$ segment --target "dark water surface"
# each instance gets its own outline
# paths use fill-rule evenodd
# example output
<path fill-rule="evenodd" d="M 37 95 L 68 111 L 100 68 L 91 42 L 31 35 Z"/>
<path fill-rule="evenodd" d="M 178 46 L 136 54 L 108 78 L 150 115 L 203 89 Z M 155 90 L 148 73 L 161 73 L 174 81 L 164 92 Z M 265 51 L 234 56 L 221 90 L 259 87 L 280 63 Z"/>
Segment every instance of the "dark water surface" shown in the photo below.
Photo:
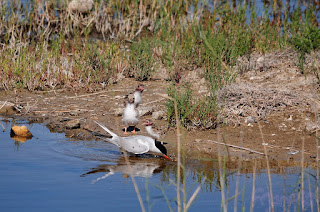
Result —
<path fill-rule="evenodd" d="M 108 143 L 100 141 L 73 141 L 65 138 L 64 134 L 51 133 L 43 124 L 26 124 L 35 137 L 23 143 L 13 140 L 10 136 L 11 121 L 6 123 L 2 121 L 6 128 L 6 132 L 0 131 L 0 211 L 7 211 L 136 211 L 140 211 L 140 206 L 124 159 L 116 147 Z M 169 206 L 176 212 L 176 197 L 175 176 L 176 168 L 175 163 L 159 158 L 131 158 L 132 169 L 147 211 L 170 211 Z M 218 171 L 206 162 L 196 161 L 187 162 L 186 175 L 186 187 L 188 200 L 205 175 L 210 181 L 205 182 L 190 211 L 220 211 L 221 201 L 221 193 L 218 187 Z M 286 207 L 296 212 L 302 206 L 298 200 L 300 192 L 300 168 L 287 168 L 288 175 L 272 174 L 274 202 L 277 211 L 282 210 L 284 198 Z M 236 181 L 239 180 L 238 212 L 243 206 L 245 211 L 249 211 L 252 191 L 252 174 L 241 174 L 238 178 L 232 170 L 227 170 L 228 175 L 226 184 L 227 188 L 226 192 L 231 199 L 228 203 L 228 209 L 233 211 Z M 262 172 L 256 174 L 255 211 L 269 211 L 269 204 L 268 179 L 266 174 Z M 316 182 L 314 177 L 305 173 L 304 207 L 309 211 L 311 203 L 316 211 L 315 190 Z M 315 170 L 309 170 L 313 175 Z M 311 183 L 308 183 L 308 175 Z M 309 194 L 309 184 L 311 189 Z"/>

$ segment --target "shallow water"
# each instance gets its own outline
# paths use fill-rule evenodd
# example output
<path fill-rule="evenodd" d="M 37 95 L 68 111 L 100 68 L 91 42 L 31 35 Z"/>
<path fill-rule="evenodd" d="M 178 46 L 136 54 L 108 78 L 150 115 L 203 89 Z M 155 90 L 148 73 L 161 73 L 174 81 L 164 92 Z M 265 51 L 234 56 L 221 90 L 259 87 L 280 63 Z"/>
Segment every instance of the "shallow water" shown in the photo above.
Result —
<path fill-rule="evenodd" d="M 108 143 L 101 141 L 75 141 L 65 138 L 64 134 L 51 133 L 43 124 L 26 124 L 35 137 L 23 143 L 13 140 L 10 135 L 11 122 L 2 122 L 6 128 L 4 132 L 0 130 L 0 211 L 7 211 L 107 211 L 113 210 L 122 211 L 139 211 L 140 207 L 128 169 L 124 159 L 118 148 Z M 147 211 L 170 211 L 169 206 L 176 212 L 176 188 L 173 184 L 175 180 L 176 167 L 175 163 L 159 158 L 141 158 L 129 157 L 133 173 Z M 219 211 L 221 204 L 221 193 L 219 187 L 219 173 L 216 168 L 217 161 L 187 161 L 185 174 L 186 180 L 187 200 L 205 176 L 208 180 L 203 184 L 198 196 L 192 205 L 189 211 Z M 296 212 L 301 206 L 301 201 L 298 201 L 300 190 L 300 167 L 293 167 L 284 169 L 284 174 L 272 174 L 274 203 L 276 211 L 282 210 L 285 199 L 285 207 Z M 237 202 L 237 209 L 244 207 L 245 211 L 249 211 L 252 191 L 252 174 L 241 174 L 238 178 L 234 170 L 225 170 L 228 175 L 225 185 L 229 200 L 228 205 L 229 210 L 234 210 L 234 197 L 237 179 L 239 183 L 239 194 Z M 256 174 L 255 198 L 254 211 L 269 211 L 269 205 L 268 178 L 266 172 L 262 170 Z M 316 210 L 315 192 L 316 179 L 305 172 L 304 207 L 309 211 L 311 203 Z M 314 169 L 308 171 L 314 174 Z M 311 189 L 309 194 L 309 185 Z"/>

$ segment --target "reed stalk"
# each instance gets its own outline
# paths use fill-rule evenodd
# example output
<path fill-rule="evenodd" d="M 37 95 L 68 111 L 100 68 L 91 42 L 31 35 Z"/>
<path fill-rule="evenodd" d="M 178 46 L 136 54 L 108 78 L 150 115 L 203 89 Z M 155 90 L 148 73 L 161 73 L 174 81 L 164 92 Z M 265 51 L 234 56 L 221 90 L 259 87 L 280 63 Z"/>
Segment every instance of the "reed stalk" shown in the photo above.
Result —
<path fill-rule="evenodd" d="M 235 191 L 234 206 L 234 212 L 237 212 L 237 204 L 239 192 L 239 183 L 241 172 L 240 174 L 241 169 L 242 153 L 243 152 L 241 152 L 239 157 L 237 169 L 237 174 L 236 187 Z M 241 129 L 240 134 L 241 143 L 240 146 L 244 145 L 243 144 L 243 142 L 244 136 L 243 129 Z"/>
<path fill-rule="evenodd" d="M 319 194 L 319 167 L 320 169 L 319 162 L 319 138 L 318 129 L 316 132 L 316 191 L 315 191 L 317 210 L 318 212 L 320 211 Z"/>
<path fill-rule="evenodd" d="M 301 203 L 302 211 L 305 211 L 304 196 L 304 147 L 305 139 L 303 135 L 302 141 L 302 145 L 301 160 Z"/>
<path fill-rule="evenodd" d="M 255 194 L 255 186 L 256 170 L 257 162 L 258 161 L 254 160 L 253 172 L 253 176 L 252 189 L 251 201 L 250 208 L 250 212 L 253 212 L 254 210 Z"/>
<path fill-rule="evenodd" d="M 313 207 L 312 192 L 310 178 L 310 174 L 307 175 L 308 177 L 308 186 L 309 192 L 310 204 L 311 212 L 315 211 L 314 210 Z M 310 173 L 310 167 L 308 167 L 308 172 Z"/>
<path fill-rule="evenodd" d="M 181 210 L 181 205 L 180 188 L 180 180 L 181 172 L 180 174 L 181 168 L 181 138 L 180 127 L 180 123 L 178 115 L 177 102 L 173 99 L 172 99 L 174 102 L 175 113 L 176 117 L 177 137 L 177 203 L 178 207 L 177 211 L 180 212 Z"/>
<path fill-rule="evenodd" d="M 225 212 L 227 212 L 227 205 L 225 193 L 225 171 L 222 166 L 223 166 L 222 163 L 221 154 L 222 154 L 220 150 L 221 150 L 220 146 L 218 146 L 218 154 L 219 172 L 219 178 L 220 186 L 221 192 L 220 190 L 221 196 L 221 209 Z M 218 141 L 219 143 L 221 138 L 220 131 L 220 127 L 219 125 L 217 129 L 218 137 Z"/>

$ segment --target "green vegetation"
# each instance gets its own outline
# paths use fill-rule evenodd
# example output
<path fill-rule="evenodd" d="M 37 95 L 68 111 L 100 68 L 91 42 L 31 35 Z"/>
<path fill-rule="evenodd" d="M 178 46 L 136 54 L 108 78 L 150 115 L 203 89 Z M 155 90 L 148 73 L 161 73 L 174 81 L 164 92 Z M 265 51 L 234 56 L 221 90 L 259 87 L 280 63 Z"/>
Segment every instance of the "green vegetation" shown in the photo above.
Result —
<path fill-rule="evenodd" d="M 152 73 L 155 67 L 154 68 L 154 63 L 152 45 L 151 47 L 152 41 L 149 39 L 143 39 L 139 42 L 131 44 L 131 49 L 130 60 L 134 75 L 137 79 L 141 81 L 150 79 Z"/>
<path fill-rule="evenodd" d="M 76 89 L 85 88 L 90 91 L 99 89 L 115 81 L 118 72 L 141 81 L 150 79 L 159 67 L 167 69 L 173 82 L 176 74 L 188 70 L 203 70 L 202 75 L 206 78 L 209 95 L 204 97 L 194 96 L 190 86 L 171 86 L 168 90 L 168 94 L 182 104 L 179 109 L 179 115 L 184 126 L 212 127 L 216 126 L 218 111 L 216 100 L 218 90 L 234 80 L 237 74 L 234 68 L 239 57 L 249 57 L 253 51 L 264 53 L 279 49 L 291 47 L 297 50 L 299 57 L 298 66 L 303 74 L 314 73 L 320 82 L 319 69 L 315 62 L 310 70 L 305 70 L 305 56 L 320 48 L 320 33 L 316 17 L 320 7 L 311 1 L 300 2 L 295 8 L 281 2 L 269 3 L 263 0 L 263 8 L 256 8 L 257 2 L 253 0 L 243 2 L 231 1 L 157 1 L 152 0 L 140 1 L 107 1 L 99 0 L 95 1 L 91 11 L 83 14 L 69 10 L 67 1 L 32 1 L 24 6 L 18 0 L 0 4 L 0 75 L 0 89 L 24 88 L 31 90 L 39 90 L 62 88 Z M 175 124 L 171 101 L 167 105 L 168 118 L 171 124 Z"/>
<path fill-rule="evenodd" d="M 301 16 L 301 12 L 299 8 L 293 13 L 292 24 L 292 43 L 294 47 L 297 51 L 299 55 L 298 65 L 302 73 L 306 72 L 304 66 L 305 63 L 306 55 L 311 53 L 313 51 L 319 49 L 320 45 L 320 31 L 317 25 L 316 15 L 314 12 L 314 8 L 308 8 L 305 12 L 305 17 L 304 24 L 300 24 L 299 20 Z M 313 62 L 313 66 L 310 71 L 315 74 L 320 83 L 319 67 L 315 67 L 314 60 Z"/>
<path fill-rule="evenodd" d="M 216 103 L 214 98 L 210 97 L 204 98 L 195 98 L 189 84 L 185 86 L 185 87 L 178 91 L 176 86 L 171 85 L 167 91 L 170 96 L 177 101 L 177 105 L 178 117 L 181 122 L 182 126 L 187 127 L 193 127 L 191 126 L 210 128 L 216 123 L 217 111 Z M 174 103 L 172 100 L 168 100 L 167 105 L 167 115 L 169 123 L 174 124 L 176 123 L 175 116 Z"/>

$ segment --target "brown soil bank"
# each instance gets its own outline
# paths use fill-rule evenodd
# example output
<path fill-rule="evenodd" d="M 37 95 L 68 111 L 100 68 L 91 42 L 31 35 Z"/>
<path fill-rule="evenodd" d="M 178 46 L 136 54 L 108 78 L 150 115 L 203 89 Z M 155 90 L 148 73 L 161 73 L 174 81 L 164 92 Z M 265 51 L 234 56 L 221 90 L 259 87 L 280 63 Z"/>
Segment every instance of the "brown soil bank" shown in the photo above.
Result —
<path fill-rule="evenodd" d="M 318 148 L 317 139 L 319 129 L 320 93 L 319 82 L 313 74 L 302 75 L 295 65 L 295 58 L 297 58 L 292 51 L 288 50 L 265 55 L 254 54 L 249 61 L 239 59 L 238 76 L 235 83 L 225 87 L 219 92 L 219 102 L 223 106 L 222 117 L 226 124 L 222 125 L 215 129 L 201 131 L 194 129 L 183 132 L 182 138 L 185 143 L 185 150 L 188 158 L 215 158 L 218 152 L 224 152 L 231 156 L 249 158 L 264 158 L 265 148 L 272 161 L 296 161 L 301 159 L 303 150 L 305 160 L 312 163 L 316 161 Z M 126 78 L 113 85 L 109 85 L 106 89 L 95 93 L 73 92 L 64 89 L 40 92 L 29 92 L 24 90 L 0 92 L 0 111 L 2 115 L 20 117 L 36 122 L 45 122 L 52 131 L 65 132 L 67 137 L 78 139 L 94 139 L 85 129 L 89 128 L 101 132 L 92 120 L 98 120 L 117 133 L 122 134 L 121 111 L 124 107 L 124 96 L 133 90 L 139 83 L 132 79 Z M 139 134 L 146 134 L 142 123 L 148 119 L 153 119 L 158 130 L 162 132 L 162 139 L 168 142 L 169 155 L 174 156 L 176 151 L 176 129 L 168 127 L 166 120 L 165 105 L 166 99 L 158 94 L 166 94 L 166 88 L 170 84 L 162 77 L 157 77 L 161 80 L 153 80 L 144 82 L 146 89 L 143 93 L 143 102 L 139 107 L 140 114 Z M 201 70 L 182 73 L 181 82 L 194 82 L 193 87 L 201 94 L 206 92 L 203 85 L 204 81 L 201 77 Z M 226 147 L 216 142 L 227 144 L 228 149 Z"/>

